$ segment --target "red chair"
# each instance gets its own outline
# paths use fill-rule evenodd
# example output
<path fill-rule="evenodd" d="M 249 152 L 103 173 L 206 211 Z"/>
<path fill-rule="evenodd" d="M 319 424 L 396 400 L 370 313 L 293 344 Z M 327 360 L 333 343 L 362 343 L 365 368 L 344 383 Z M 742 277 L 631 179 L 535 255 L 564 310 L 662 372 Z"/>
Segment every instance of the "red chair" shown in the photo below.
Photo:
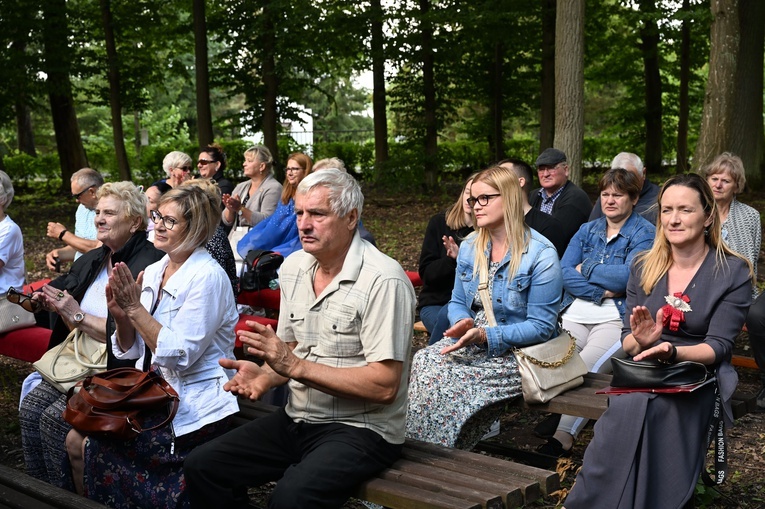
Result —
<path fill-rule="evenodd" d="M 259 316 L 252 315 L 240 314 L 239 319 L 235 327 L 235 333 L 240 330 L 249 330 L 245 322 L 249 320 L 250 321 L 255 321 L 263 325 L 270 325 L 276 331 L 278 321 L 277 320 Z M 235 343 L 235 348 L 241 348 L 242 344 L 237 335 Z"/>

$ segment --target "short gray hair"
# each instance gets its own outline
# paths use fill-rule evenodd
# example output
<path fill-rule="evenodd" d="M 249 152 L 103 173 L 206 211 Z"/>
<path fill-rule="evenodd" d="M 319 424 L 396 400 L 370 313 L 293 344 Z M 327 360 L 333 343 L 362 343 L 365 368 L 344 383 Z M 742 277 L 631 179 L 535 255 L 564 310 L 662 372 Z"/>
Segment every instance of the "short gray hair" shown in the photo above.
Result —
<path fill-rule="evenodd" d="M 640 157 L 633 153 L 625 152 L 621 152 L 615 156 L 611 164 L 611 168 L 620 168 L 629 169 L 634 167 L 637 172 L 642 176 L 644 175 L 644 166 Z"/>
<path fill-rule="evenodd" d="M 329 192 L 329 200 L 332 211 L 340 217 L 344 217 L 354 209 L 358 211 L 358 219 L 360 219 L 363 207 L 364 197 L 358 182 L 350 175 L 335 168 L 330 168 L 309 174 L 300 182 L 297 188 L 297 194 L 305 195 L 318 187 L 326 187 Z"/>
<path fill-rule="evenodd" d="M 148 222 L 146 210 L 147 208 L 147 197 L 133 182 L 127 181 L 120 181 L 122 182 L 107 183 L 100 187 L 96 195 L 97 199 L 109 196 L 113 197 L 121 203 L 121 212 L 128 218 L 141 218 L 141 223 L 140 230 L 146 230 Z"/>
<path fill-rule="evenodd" d="M 347 172 L 344 162 L 340 159 L 336 157 L 330 158 L 325 158 L 315 162 L 313 166 L 313 172 L 326 170 L 332 168 L 339 170 L 342 172 Z"/>
<path fill-rule="evenodd" d="M 185 153 L 178 151 L 172 151 L 165 156 L 162 163 L 163 168 L 168 177 L 171 177 L 173 168 L 181 168 L 187 165 L 190 170 L 193 166 L 191 157 Z"/>
<path fill-rule="evenodd" d="M 742 159 L 738 156 L 729 152 L 723 152 L 701 170 L 701 175 L 708 180 L 710 176 L 717 174 L 728 172 L 733 179 L 736 185 L 735 195 L 741 192 L 745 189 L 746 180 L 745 171 Z"/>
<path fill-rule="evenodd" d="M 80 183 L 83 188 L 86 189 L 92 187 L 101 187 L 104 183 L 103 176 L 98 172 L 90 168 L 83 168 L 72 174 L 70 181 Z"/>
<path fill-rule="evenodd" d="M 15 194 L 11 179 L 5 172 L 0 170 L 0 208 L 5 211 L 12 201 Z"/>

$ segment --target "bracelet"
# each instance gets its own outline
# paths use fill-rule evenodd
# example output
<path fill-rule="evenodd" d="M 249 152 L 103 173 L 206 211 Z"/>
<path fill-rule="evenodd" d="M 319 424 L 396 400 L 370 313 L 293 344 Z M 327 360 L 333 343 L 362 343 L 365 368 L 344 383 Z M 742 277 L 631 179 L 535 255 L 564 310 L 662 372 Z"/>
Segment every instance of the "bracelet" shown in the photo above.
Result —
<path fill-rule="evenodd" d="M 672 351 L 670 357 L 666 359 L 659 359 L 659 362 L 663 364 L 674 364 L 677 356 L 677 347 L 674 345 L 672 345 Z"/>
<path fill-rule="evenodd" d="M 488 341 L 487 335 L 486 331 L 484 327 L 480 327 L 478 328 L 480 340 L 479 344 L 486 344 Z"/>
<path fill-rule="evenodd" d="M 66 229 L 65 229 L 59 234 L 58 238 L 60 241 L 64 241 L 63 240 L 64 235 L 69 231 Z"/>

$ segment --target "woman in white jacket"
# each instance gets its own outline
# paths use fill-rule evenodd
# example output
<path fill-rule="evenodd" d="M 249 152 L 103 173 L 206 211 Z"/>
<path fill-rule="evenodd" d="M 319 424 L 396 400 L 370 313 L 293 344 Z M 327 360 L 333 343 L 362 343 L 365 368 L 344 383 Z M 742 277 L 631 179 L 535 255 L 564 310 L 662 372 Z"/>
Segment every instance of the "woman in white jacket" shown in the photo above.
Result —
<path fill-rule="evenodd" d="M 234 330 L 238 317 L 228 276 L 204 247 L 214 233 L 220 219 L 219 197 L 198 186 L 180 186 L 162 196 L 158 209 L 150 216 L 155 225 L 155 247 L 167 253 L 160 261 L 149 266 L 135 281 L 124 263 L 115 264 L 106 291 L 107 303 L 116 323 L 113 351 L 118 359 L 135 359 L 137 368 L 149 365 L 170 383 L 180 396 L 180 407 L 170 426 L 143 433 L 129 442 L 97 437 L 86 437 L 74 430 L 67 436 L 67 449 L 76 486 L 87 497 L 113 507 L 188 507 L 182 468 L 185 457 L 194 447 L 227 431 L 230 416 L 239 410 L 234 396 L 222 389 L 233 374 L 217 364 L 221 357 L 233 358 Z"/>

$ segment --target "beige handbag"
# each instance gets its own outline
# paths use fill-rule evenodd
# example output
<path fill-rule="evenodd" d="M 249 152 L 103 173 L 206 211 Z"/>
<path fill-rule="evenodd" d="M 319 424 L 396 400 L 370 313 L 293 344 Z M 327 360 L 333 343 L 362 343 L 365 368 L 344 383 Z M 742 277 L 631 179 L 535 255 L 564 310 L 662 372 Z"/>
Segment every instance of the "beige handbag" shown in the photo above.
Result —
<path fill-rule="evenodd" d="M 36 324 L 35 315 L 21 307 L 20 305 L 8 301 L 5 294 L 0 297 L 0 333 L 4 333 L 13 331 L 19 329 L 32 326 Z"/>
<path fill-rule="evenodd" d="M 47 351 L 33 366 L 43 378 L 57 388 L 60 392 L 65 393 L 80 380 L 105 370 L 107 359 L 106 344 L 96 340 L 75 327 L 63 342 Z"/>
<path fill-rule="evenodd" d="M 562 329 L 561 335 L 542 343 L 521 348 L 513 348 L 521 377 L 524 400 L 530 404 L 544 403 L 565 391 L 583 384 L 583 375 L 590 371 L 576 350 L 576 342 L 569 332 Z M 496 326 L 496 321 L 491 304 L 491 298 L 488 291 L 488 269 L 481 270 L 478 290 L 489 326 Z"/>

